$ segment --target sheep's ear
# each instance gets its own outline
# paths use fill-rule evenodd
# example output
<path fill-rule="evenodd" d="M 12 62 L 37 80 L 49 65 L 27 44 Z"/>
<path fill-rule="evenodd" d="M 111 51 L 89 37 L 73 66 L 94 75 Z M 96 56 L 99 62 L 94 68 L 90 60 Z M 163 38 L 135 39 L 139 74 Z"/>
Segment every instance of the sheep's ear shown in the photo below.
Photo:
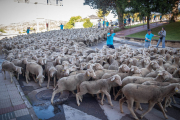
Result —
<path fill-rule="evenodd" d="M 131 69 L 131 71 L 134 71 L 134 69 Z"/>
<path fill-rule="evenodd" d="M 179 90 L 176 86 L 175 88 L 175 92 L 179 92 Z"/>
<path fill-rule="evenodd" d="M 152 61 L 151 65 L 155 64 L 153 63 Z"/>
<path fill-rule="evenodd" d="M 113 81 L 115 80 L 115 76 L 112 76 L 114 77 L 110 80 Z"/>
<path fill-rule="evenodd" d="M 122 68 L 122 65 L 119 67 Z"/>
<path fill-rule="evenodd" d="M 163 73 L 161 72 L 157 75 L 163 75 Z"/>

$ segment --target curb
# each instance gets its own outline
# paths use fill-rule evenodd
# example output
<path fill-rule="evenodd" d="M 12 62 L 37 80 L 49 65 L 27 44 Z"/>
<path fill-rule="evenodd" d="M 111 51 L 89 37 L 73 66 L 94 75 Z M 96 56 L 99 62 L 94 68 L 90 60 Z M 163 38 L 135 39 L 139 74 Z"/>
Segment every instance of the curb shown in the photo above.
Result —
<path fill-rule="evenodd" d="M 25 95 L 18 82 L 16 78 L 14 76 L 13 78 L 14 84 L 15 84 L 24 102 L 27 107 L 28 110 L 32 119 L 33 120 L 39 120 L 37 116 L 36 115 L 36 114 L 33 109 L 32 106 L 25 96 Z"/>

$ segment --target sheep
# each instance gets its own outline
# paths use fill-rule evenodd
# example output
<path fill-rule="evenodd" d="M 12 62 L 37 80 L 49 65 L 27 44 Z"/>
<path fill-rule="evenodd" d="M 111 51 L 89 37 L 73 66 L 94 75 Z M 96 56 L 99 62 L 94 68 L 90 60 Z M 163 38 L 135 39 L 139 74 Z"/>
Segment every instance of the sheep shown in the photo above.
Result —
<path fill-rule="evenodd" d="M 92 69 L 88 69 L 85 73 L 79 73 L 79 74 L 66 77 L 64 77 L 58 80 L 58 81 L 55 88 L 54 89 L 51 100 L 52 105 L 53 104 L 53 100 L 55 95 L 56 94 L 63 91 L 63 90 L 67 90 L 72 91 L 76 90 L 76 87 L 78 92 L 79 92 L 79 86 L 83 81 L 87 81 L 88 80 L 92 77 L 95 78 L 96 76 L 96 75 Z"/>
<path fill-rule="evenodd" d="M 42 66 L 39 65 L 39 64 L 31 62 L 30 62 L 26 64 L 26 76 L 25 74 L 26 78 L 26 79 L 27 84 L 29 79 L 30 81 L 29 74 L 30 73 L 34 75 L 36 75 L 36 79 L 35 79 L 33 75 L 33 78 L 36 83 L 37 81 L 35 80 L 38 80 L 39 82 L 40 87 L 42 83 L 43 83 L 44 79 L 45 78 L 43 74 L 43 70 Z"/>
<path fill-rule="evenodd" d="M 8 61 L 4 61 L 2 64 L 2 70 L 4 73 L 4 80 L 6 80 L 6 71 L 10 73 L 9 74 L 11 78 L 11 84 L 13 82 L 12 78 L 13 76 L 13 72 L 17 72 L 18 74 L 22 74 L 21 68 L 22 70 L 22 68 L 14 65 L 14 63 Z"/>
<path fill-rule="evenodd" d="M 135 114 L 133 109 L 133 105 L 134 101 L 140 103 L 149 103 L 149 107 L 147 111 L 141 115 L 141 119 L 150 111 L 151 111 L 155 104 L 157 103 L 161 109 L 163 113 L 165 118 L 167 119 L 168 118 L 165 112 L 161 103 L 164 98 L 175 91 L 175 92 L 179 92 L 180 86 L 180 84 L 178 83 L 174 83 L 167 86 L 160 87 L 156 86 L 151 86 L 137 84 L 131 83 L 132 84 L 127 84 L 127 85 L 123 87 L 122 91 L 125 97 L 124 97 L 119 100 L 120 108 L 121 113 L 123 113 L 122 105 L 126 100 L 128 104 L 128 108 L 135 119 L 138 120 L 138 118 Z"/>
<path fill-rule="evenodd" d="M 54 62 L 48 61 L 45 66 L 44 74 L 45 73 L 46 73 L 48 77 L 48 81 L 47 88 L 49 88 L 49 83 L 51 78 L 54 78 L 54 86 L 55 88 L 56 80 L 56 76 L 57 70 L 54 66 L 53 63 Z M 44 75 L 45 77 L 45 74 Z"/>
<path fill-rule="evenodd" d="M 112 105 L 110 94 L 108 92 L 114 82 L 118 84 L 120 87 L 122 83 L 121 82 L 121 77 L 119 75 L 115 75 L 107 79 L 101 79 L 97 81 L 85 81 L 80 84 L 80 92 L 77 93 L 76 96 L 77 105 L 79 106 L 80 105 L 79 100 L 82 102 L 82 95 L 87 94 L 85 93 L 95 94 L 102 93 L 102 96 L 101 105 L 103 105 L 104 93 L 107 96 L 109 104 L 113 107 L 113 103 Z"/>

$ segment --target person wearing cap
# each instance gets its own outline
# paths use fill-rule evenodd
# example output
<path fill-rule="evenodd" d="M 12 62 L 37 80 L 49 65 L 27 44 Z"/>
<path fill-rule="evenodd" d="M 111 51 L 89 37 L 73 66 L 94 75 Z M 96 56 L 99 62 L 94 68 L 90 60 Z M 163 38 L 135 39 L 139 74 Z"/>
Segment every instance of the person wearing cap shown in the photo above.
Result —
<path fill-rule="evenodd" d="M 148 32 L 145 36 L 145 41 L 144 46 L 145 48 L 149 48 L 149 47 L 151 44 L 152 37 L 156 36 L 154 37 L 161 37 L 156 35 L 155 35 L 151 33 L 151 29 L 148 29 Z"/>

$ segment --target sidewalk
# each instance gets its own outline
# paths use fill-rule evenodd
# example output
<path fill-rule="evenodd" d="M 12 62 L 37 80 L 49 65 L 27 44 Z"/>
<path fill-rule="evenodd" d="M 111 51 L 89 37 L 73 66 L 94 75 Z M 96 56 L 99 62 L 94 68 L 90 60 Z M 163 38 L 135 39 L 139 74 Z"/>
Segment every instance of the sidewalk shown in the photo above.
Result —
<path fill-rule="evenodd" d="M 0 120 L 38 120 L 34 111 L 31 105 L 25 96 L 18 82 L 14 77 L 13 79 L 13 83 L 10 82 L 10 77 L 8 73 L 6 71 L 6 80 L 4 80 L 4 73 L 3 75 L 0 71 Z"/>
<path fill-rule="evenodd" d="M 115 37 L 125 36 L 139 32 L 146 30 L 147 30 L 147 24 L 146 26 L 145 24 L 143 28 L 143 25 L 142 26 L 136 27 L 129 29 L 131 28 L 123 30 L 116 33 L 124 33 L 124 35 L 116 35 Z M 167 22 L 164 22 L 160 23 L 154 23 L 150 24 L 150 29 L 161 26 L 165 24 L 167 24 Z"/>

